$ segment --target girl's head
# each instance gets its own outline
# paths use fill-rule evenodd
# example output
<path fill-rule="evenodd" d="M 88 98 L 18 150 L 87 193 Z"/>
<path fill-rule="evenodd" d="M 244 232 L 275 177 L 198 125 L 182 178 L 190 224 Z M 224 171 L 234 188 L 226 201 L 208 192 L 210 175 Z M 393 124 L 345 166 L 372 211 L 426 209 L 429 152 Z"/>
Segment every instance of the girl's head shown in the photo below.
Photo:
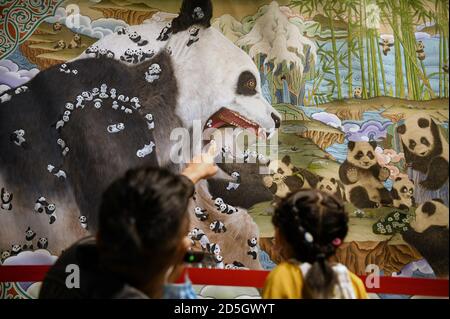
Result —
<path fill-rule="evenodd" d="M 130 171 L 122 178 L 113 183 L 104 193 L 100 209 L 98 243 L 101 263 L 109 270 L 118 275 L 130 284 L 139 288 L 162 276 L 174 265 L 180 262 L 189 246 L 189 242 L 186 236 L 189 228 L 189 216 L 187 212 L 188 202 L 194 191 L 194 186 L 187 178 L 181 175 L 177 175 L 163 169 L 144 168 Z"/>
<path fill-rule="evenodd" d="M 306 262 L 312 265 L 306 276 L 303 291 L 303 298 L 326 298 L 331 296 L 336 280 L 335 275 L 328 262 L 329 257 L 334 255 L 338 246 L 342 243 L 348 232 L 348 217 L 341 202 L 333 196 L 316 190 L 303 190 L 292 194 L 281 202 L 276 209 L 273 218 L 273 223 L 276 229 L 276 241 L 283 247 L 284 257 L 288 259 L 293 258 L 301 262 Z"/>

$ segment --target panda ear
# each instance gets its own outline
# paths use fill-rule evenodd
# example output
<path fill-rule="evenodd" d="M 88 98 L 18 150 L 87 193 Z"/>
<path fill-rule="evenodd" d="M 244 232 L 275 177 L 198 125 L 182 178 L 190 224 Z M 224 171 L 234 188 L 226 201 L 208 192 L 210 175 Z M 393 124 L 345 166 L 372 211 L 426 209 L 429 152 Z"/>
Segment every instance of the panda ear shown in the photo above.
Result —
<path fill-rule="evenodd" d="M 180 11 L 179 16 L 172 21 L 172 31 L 174 34 L 188 29 L 194 25 L 201 25 L 204 27 L 209 28 L 211 25 L 211 21 L 213 14 L 213 8 L 211 0 L 183 0 L 183 2 Z"/>
<path fill-rule="evenodd" d="M 401 135 L 405 134 L 406 132 L 406 127 L 404 124 L 397 127 L 397 133 Z"/>
<path fill-rule="evenodd" d="M 420 118 L 418 121 L 418 126 L 421 128 L 426 128 L 430 126 L 430 121 L 428 119 L 424 118 Z"/>
<path fill-rule="evenodd" d="M 357 144 L 353 141 L 349 141 L 348 146 L 349 150 L 352 151 L 353 151 L 356 145 Z"/>
<path fill-rule="evenodd" d="M 397 181 L 401 181 L 402 178 L 400 177 L 398 177 L 394 180 Z"/>
<path fill-rule="evenodd" d="M 440 198 L 431 199 L 434 201 L 439 202 L 440 202 L 440 203 L 445 205 L 444 201 Z"/>
<path fill-rule="evenodd" d="M 283 163 L 288 166 L 291 164 L 291 159 L 289 155 L 285 155 L 282 160 Z"/>
<path fill-rule="evenodd" d="M 378 146 L 376 141 L 370 141 L 369 144 L 373 147 L 374 151 L 377 147 Z"/>

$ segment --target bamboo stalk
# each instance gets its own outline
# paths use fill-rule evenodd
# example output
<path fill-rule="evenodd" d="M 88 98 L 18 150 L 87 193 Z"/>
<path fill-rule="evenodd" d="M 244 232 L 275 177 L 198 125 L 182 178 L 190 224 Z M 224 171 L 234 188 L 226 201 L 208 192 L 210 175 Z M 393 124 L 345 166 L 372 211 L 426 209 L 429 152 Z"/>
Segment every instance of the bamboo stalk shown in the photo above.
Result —
<path fill-rule="evenodd" d="M 351 98 L 353 93 L 353 89 L 352 84 L 353 86 L 352 63 L 353 44 L 352 29 L 352 18 L 351 20 L 352 14 L 352 10 L 350 5 L 348 8 L 348 20 L 349 18 L 348 25 L 348 43 L 347 41 L 348 50 L 347 55 L 348 53 L 348 70 L 349 74 L 348 81 L 348 94 L 349 98 Z"/>
<path fill-rule="evenodd" d="M 332 15 L 329 11 L 327 13 L 329 20 L 331 32 L 332 42 L 332 48 L 334 60 L 335 73 L 337 90 L 338 98 L 340 101 L 342 98 L 341 81 L 340 74 L 338 60 L 338 54 L 337 50 L 336 39 L 334 29 L 334 20 Z"/>
<path fill-rule="evenodd" d="M 376 41 L 377 41 L 376 43 L 378 50 L 378 54 L 380 67 L 381 75 L 382 75 L 383 91 L 385 96 L 388 95 L 387 90 L 385 74 L 384 65 L 382 57 L 381 49 L 379 44 L 378 43 L 380 37 L 377 31 L 376 36 L 377 34 Z"/>
<path fill-rule="evenodd" d="M 369 98 L 368 97 L 366 83 L 365 69 L 365 65 L 364 61 L 365 59 L 364 55 L 363 40 L 364 33 L 363 30 L 362 22 L 363 16 L 362 1 L 360 1 L 360 14 L 359 27 L 358 46 L 360 62 L 361 71 L 362 91 L 363 89 L 362 96 L 365 99 Z"/>

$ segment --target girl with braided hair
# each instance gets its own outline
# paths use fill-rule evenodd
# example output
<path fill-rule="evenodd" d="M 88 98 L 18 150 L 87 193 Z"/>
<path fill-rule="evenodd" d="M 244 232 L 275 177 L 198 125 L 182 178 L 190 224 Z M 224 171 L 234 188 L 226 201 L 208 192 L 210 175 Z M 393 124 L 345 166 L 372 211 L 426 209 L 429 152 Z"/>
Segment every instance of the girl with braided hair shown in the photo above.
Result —
<path fill-rule="evenodd" d="M 285 261 L 279 264 L 270 274 L 266 282 L 262 298 L 274 299 L 366 299 L 367 295 L 364 284 L 356 275 L 352 273 L 342 264 L 334 264 L 329 261 L 335 254 L 337 249 L 342 243 L 348 232 L 348 217 L 341 202 L 333 196 L 316 190 L 302 190 L 292 194 L 281 202 L 276 208 L 272 221 L 275 227 L 275 240 L 281 254 Z"/>

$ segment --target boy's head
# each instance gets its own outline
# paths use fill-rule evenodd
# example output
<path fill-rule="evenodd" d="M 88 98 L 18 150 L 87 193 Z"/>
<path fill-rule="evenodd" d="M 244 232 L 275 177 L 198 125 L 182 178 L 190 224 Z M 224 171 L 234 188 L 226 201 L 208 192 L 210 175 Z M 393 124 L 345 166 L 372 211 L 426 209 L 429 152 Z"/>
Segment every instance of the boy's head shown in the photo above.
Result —
<path fill-rule="evenodd" d="M 189 245 L 186 235 L 189 228 L 189 219 L 187 211 L 189 200 L 194 192 L 194 185 L 185 176 L 177 175 L 163 169 L 144 168 L 130 171 L 122 178 L 114 182 L 104 193 L 100 207 L 98 241 L 99 252 L 102 265 L 118 275 L 131 284 L 138 285 L 143 285 L 153 278 L 168 270 L 171 266 L 181 261 Z"/>

